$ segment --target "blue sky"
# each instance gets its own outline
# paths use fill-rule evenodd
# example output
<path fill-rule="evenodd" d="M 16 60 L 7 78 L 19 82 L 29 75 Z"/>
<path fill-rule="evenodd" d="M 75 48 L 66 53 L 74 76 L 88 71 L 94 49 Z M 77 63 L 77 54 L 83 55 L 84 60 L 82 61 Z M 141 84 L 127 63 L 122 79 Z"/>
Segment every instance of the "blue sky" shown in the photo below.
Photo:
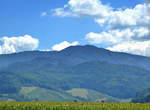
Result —
<path fill-rule="evenodd" d="M 27 35 L 29 35 L 39 40 L 39 45 L 37 49 L 43 50 L 47 49 L 51 49 L 51 47 L 64 41 L 72 42 L 77 41 L 82 45 L 87 44 L 92 44 L 101 47 L 106 47 L 106 48 L 114 44 L 108 44 L 104 42 L 96 43 L 92 42 L 89 40 L 85 40 L 85 36 L 89 33 L 91 32 L 96 33 L 100 33 L 107 29 L 106 26 L 102 26 L 101 27 L 99 23 L 96 23 L 95 19 L 99 19 L 97 17 L 89 15 L 83 16 L 73 17 L 75 16 L 65 16 L 65 17 L 54 15 L 55 11 L 51 11 L 54 10 L 58 8 L 63 8 L 64 5 L 68 4 L 69 0 L 0 0 L 0 38 L 2 38 L 1 43 L 0 44 L 4 43 L 5 40 L 3 38 L 6 37 L 10 38 L 13 37 L 17 37 Z M 140 0 L 103 0 L 100 2 L 104 5 L 108 5 L 115 10 L 119 9 L 119 8 L 123 10 L 128 8 L 133 9 L 136 5 L 144 3 Z M 45 12 L 47 16 L 42 16 L 40 15 Z M 70 10 L 69 7 L 67 7 L 67 10 Z M 110 29 L 106 31 L 113 30 L 115 29 Z M 71 13 L 73 12 L 69 11 L 67 12 Z M 119 25 L 119 29 L 122 28 Z M 104 25 L 108 25 L 110 24 L 106 24 Z"/>

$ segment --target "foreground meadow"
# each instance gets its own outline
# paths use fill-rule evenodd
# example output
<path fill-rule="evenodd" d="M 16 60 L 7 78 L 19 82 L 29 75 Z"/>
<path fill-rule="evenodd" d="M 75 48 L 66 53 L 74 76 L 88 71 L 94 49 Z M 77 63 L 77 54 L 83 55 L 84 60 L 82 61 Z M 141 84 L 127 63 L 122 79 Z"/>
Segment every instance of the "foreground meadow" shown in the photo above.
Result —
<path fill-rule="evenodd" d="M 117 103 L 52 103 L 44 102 L 46 103 L 38 102 L 21 102 L 23 103 L 17 102 L 1 102 L 0 105 L 0 110 L 150 110 L 150 104 L 133 104 L 127 103 L 129 104 Z"/>

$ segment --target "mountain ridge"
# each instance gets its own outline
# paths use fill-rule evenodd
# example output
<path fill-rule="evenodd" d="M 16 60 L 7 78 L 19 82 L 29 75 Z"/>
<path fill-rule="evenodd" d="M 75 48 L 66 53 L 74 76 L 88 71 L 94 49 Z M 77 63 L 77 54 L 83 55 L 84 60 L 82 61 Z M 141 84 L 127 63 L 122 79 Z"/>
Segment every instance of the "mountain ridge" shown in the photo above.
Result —
<path fill-rule="evenodd" d="M 0 87 L 0 96 L 4 94 L 8 94 L 12 96 L 11 94 L 16 94 L 16 99 L 20 97 L 19 92 L 22 87 L 32 87 L 43 88 L 38 91 L 44 91 L 47 93 L 52 93 L 59 90 L 64 92 L 70 90 L 74 88 L 82 88 L 87 90 L 89 89 L 110 96 L 110 97 L 123 99 L 134 98 L 137 92 L 150 87 L 150 83 L 148 83 L 150 78 L 150 67 L 149 69 L 150 62 L 150 58 L 136 55 L 132 55 L 125 53 L 112 52 L 108 50 L 89 45 L 84 46 L 72 46 L 65 49 L 61 51 L 54 51 L 46 52 L 36 51 L 24 52 L 7 55 L 0 55 L 0 82 L 3 86 Z M 71 99 L 66 99 L 69 100 L 74 99 L 72 95 Z M 63 94 L 61 91 L 59 95 Z M 38 96 L 39 100 L 42 98 Z"/>
<path fill-rule="evenodd" d="M 47 52 L 39 51 L 30 51 L 17 53 L 6 55 L 0 55 L 0 62 L 1 60 L 0 68 L 5 67 L 3 66 L 8 66 L 8 65 L 13 63 L 18 62 L 30 61 L 36 58 L 50 58 L 46 60 L 58 59 L 56 60 L 61 60 L 65 59 L 66 61 L 70 61 L 73 65 L 74 63 L 76 64 L 83 63 L 83 62 L 95 60 L 104 61 L 115 64 L 122 64 L 129 65 L 133 66 L 142 67 L 145 69 L 149 69 L 150 70 L 149 66 L 150 64 L 150 57 L 141 56 L 137 55 L 134 55 L 126 53 L 114 52 L 101 48 L 99 48 L 94 46 L 88 45 L 84 45 L 86 46 L 71 46 L 61 51 L 51 51 Z M 73 60 L 74 58 L 74 62 Z"/>

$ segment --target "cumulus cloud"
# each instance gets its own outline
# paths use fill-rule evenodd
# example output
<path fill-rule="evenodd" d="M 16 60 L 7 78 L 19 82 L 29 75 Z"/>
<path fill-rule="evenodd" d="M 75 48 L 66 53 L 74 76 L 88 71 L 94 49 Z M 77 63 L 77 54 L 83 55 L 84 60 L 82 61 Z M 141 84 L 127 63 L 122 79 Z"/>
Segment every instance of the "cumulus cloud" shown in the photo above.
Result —
<path fill-rule="evenodd" d="M 86 37 L 87 40 L 92 43 L 99 44 L 109 44 L 107 45 L 112 44 L 116 44 L 124 42 L 127 42 L 133 40 L 145 40 L 150 39 L 150 32 L 149 28 L 139 27 L 141 28 L 134 28 L 136 29 L 132 28 L 134 29 L 129 28 L 122 30 L 111 30 L 107 32 L 95 33 L 92 32 L 87 34 Z"/>
<path fill-rule="evenodd" d="M 113 11 L 111 11 L 109 15 L 105 17 L 103 17 L 96 19 L 96 22 L 100 24 L 100 25 L 104 25 L 111 29 L 122 28 L 137 26 L 148 26 L 150 22 L 150 12 L 149 14 L 150 8 L 150 4 L 138 4 L 140 5 L 136 5 L 132 10 L 132 8 L 128 8 L 123 10 Z M 101 22 L 102 21 L 104 22 Z"/>
<path fill-rule="evenodd" d="M 73 46 L 79 45 L 79 42 L 78 41 L 72 42 L 71 43 L 66 41 L 65 41 L 63 42 L 62 42 L 53 46 L 52 49 L 52 50 L 56 51 L 60 51 L 68 47 Z"/>
<path fill-rule="evenodd" d="M 87 16 L 91 16 L 95 17 L 97 23 L 101 24 L 99 25 L 104 25 L 110 28 L 114 28 L 131 26 L 140 25 L 148 25 L 150 21 L 150 4 L 139 4 L 134 7 L 135 8 L 129 8 L 115 11 L 114 12 L 113 7 L 107 5 L 101 4 L 103 3 L 99 0 L 69 0 L 69 2 L 62 8 L 58 8 L 54 9 L 54 15 L 59 16 L 65 17 L 68 16 L 76 17 Z M 147 2 L 150 0 L 144 0 Z"/>
<path fill-rule="evenodd" d="M 1 37 L 0 40 L 2 43 L 0 46 L 0 54 L 7 54 L 19 52 L 24 51 L 28 51 L 33 50 L 37 48 L 38 48 L 39 42 L 39 40 L 35 38 L 33 38 L 33 37 L 29 35 L 24 35 L 26 36 L 11 37 Z"/>
<path fill-rule="evenodd" d="M 111 7 L 102 4 L 101 1 L 97 0 L 69 0 L 69 1 L 66 5 L 65 4 L 63 8 L 57 8 L 52 11 L 54 11 L 54 15 L 59 16 L 65 17 L 66 16 L 71 16 L 75 17 L 84 16 L 101 16 L 103 17 L 108 15 L 110 10 L 111 10 Z"/>
<path fill-rule="evenodd" d="M 146 4 L 141 4 L 137 5 L 132 9 L 128 9 L 116 11 L 112 11 L 110 15 L 104 18 L 102 18 L 96 19 L 96 22 L 100 24 L 100 26 L 104 27 L 105 29 L 109 31 L 106 31 L 98 33 L 93 33 L 93 32 L 86 35 L 86 39 L 91 43 L 103 44 L 109 44 L 106 46 L 113 46 L 108 48 L 108 49 L 114 51 L 125 52 L 139 55 L 150 56 L 150 52 L 149 50 L 150 44 L 149 46 L 150 40 L 149 42 L 150 38 L 150 5 L 147 0 Z"/>
<path fill-rule="evenodd" d="M 54 15 L 63 17 L 70 16 L 75 17 L 90 16 L 94 19 L 96 23 L 98 23 L 102 31 L 98 32 L 100 33 L 90 32 L 88 33 L 85 38 L 88 42 L 95 44 L 102 44 L 108 46 L 108 48 L 114 51 L 121 51 L 126 52 L 124 51 L 131 53 L 144 55 L 148 55 L 147 53 L 145 54 L 145 51 L 148 47 L 150 45 L 144 45 L 144 43 L 148 44 L 150 39 L 150 0 L 144 0 L 144 4 L 138 4 L 134 7 L 133 8 L 119 9 L 114 9 L 113 7 L 106 5 L 101 2 L 101 0 L 69 0 L 68 3 L 61 8 L 54 9 Z M 127 43 L 129 47 L 130 45 L 130 49 L 120 48 L 118 47 L 121 47 Z M 132 49 L 132 44 L 136 43 L 135 44 L 133 48 Z M 140 49 L 135 49 L 136 46 Z M 144 48 L 142 48 L 142 44 Z M 146 52 L 150 52 L 148 51 L 146 51 Z M 139 46 L 136 45 L 141 45 Z"/>
<path fill-rule="evenodd" d="M 150 56 L 150 40 L 148 41 L 142 41 L 144 42 L 135 41 L 127 42 L 116 45 L 112 47 L 111 47 L 106 48 L 112 51 L 124 52 L 129 53 L 135 54 L 136 52 L 137 55 Z"/>

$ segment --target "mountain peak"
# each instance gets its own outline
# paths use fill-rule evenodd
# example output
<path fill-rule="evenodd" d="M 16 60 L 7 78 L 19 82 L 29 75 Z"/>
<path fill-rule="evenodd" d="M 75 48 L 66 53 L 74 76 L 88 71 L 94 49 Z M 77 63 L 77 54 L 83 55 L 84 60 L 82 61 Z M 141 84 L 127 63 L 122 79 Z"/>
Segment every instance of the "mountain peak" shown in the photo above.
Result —
<path fill-rule="evenodd" d="M 101 48 L 96 47 L 96 46 L 89 45 L 85 45 L 83 46 L 79 45 L 77 46 L 71 46 L 59 52 L 59 54 L 61 54 L 70 58 L 73 57 L 77 57 L 77 56 L 81 58 L 88 59 L 94 59 L 98 57 L 98 56 L 105 57 L 103 56 L 108 56 L 109 52 L 108 50 Z"/>
<path fill-rule="evenodd" d="M 81 49 L 81 51 L 85 50 L 92 51 L 98 50 L 102 50 L 109 51 L 103 48 L 99 48 L 93 45 L 78 45 L 76 46 L 71 46 L 67 48 L 66 48 L 63 50 L 61 51 L 80 51 Z"/>

